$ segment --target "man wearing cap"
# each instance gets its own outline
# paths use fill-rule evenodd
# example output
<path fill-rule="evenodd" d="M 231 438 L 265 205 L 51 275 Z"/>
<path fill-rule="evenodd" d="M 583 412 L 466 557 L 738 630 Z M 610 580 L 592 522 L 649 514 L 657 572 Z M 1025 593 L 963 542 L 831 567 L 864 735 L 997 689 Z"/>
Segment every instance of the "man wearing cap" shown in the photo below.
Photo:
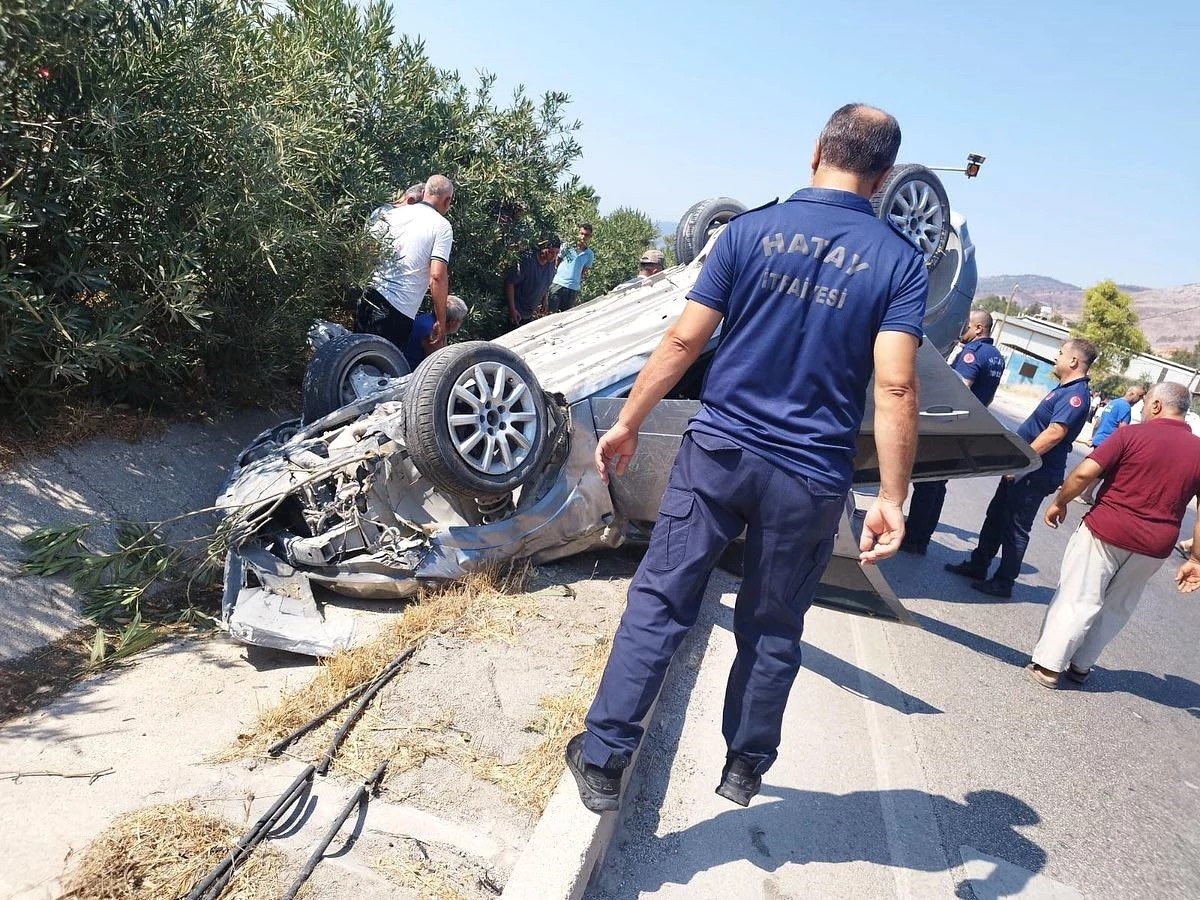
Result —
<path fill-rule="evenodd" d="M 506 274 L 504 286 L 509 318 L 509 327 L 514 328 L 546 312 L 547 294 L 555 272 L 555 263 L 561 247 L 561 241 L 556 235 L 545 235 L 536 249 L 525 252 L 513 268 Z"/>
<path fill-rule="evenodd" d="M 737 653 L 727 684 L 722 730 L 727 750 L 717 794 L 746 807 L 777 755 L 787 697 L 799 669 L 803 621 L 829 558 L 852 478 L 857 433 L 864 417 L 868 385 L 874 373 L 875 430 L 881 489 L 863 524 L 860 560 L 869 564 L 894 554 L 905 529 L 902 511 L 917 438 L 916 358 L 929 285 L 921 251 L 873 214 L 869 200 L 894 165 L 901 129 L 892 115 L 852 103 L 834 112 L 812 152 L 812 183 L 786 200 L 733 219 L 717 239 L 681 312 L 643 367 L 614 425 L 600 438 L 594 458 L 602 480 L 625 474 L 644 419 L 702 353 L 718 326 L 723 330 L 702 388 L 700 409 L 689 423 L 661 502 L 648 549 L 629 588 L 628 601 L 583 732 L 570 740 L 565 753 L 585 807 L 596 812 L 618 808 L 621 776 L 642 737 L 642 721 L 661 686 L 671 657 L 696 619 L 711 571 L 726 545 L 746 531 L 745 570 L 733 617 Z"/>
<path fill-rule="evenodd" d="M 1072 444 L 1087 420 L 1090 394 L 1088 372 L 1099 351 L 1091 341 L 1070 338 L 1061 347 L 1052 371 L 1060 380 L 1059 386 L 1048 393 L 1016 431 L 1041 457 L 1041 468 L 1018 478 L 1008 475 L 1002 478 L 986 513 L 976 548 L 965 562 L 944 564 L 945 571 L 971 578 L 971 589 L 994 597 L 1010 598 L 1028 545 L 1031 529 L 1043 499 L 1055 491 L 1062 482 Z M 1002 552 L 1001 561 L 993 577 L 987 575 L 997 552 Z"/>
<path fill-rule="evenodd" d="M 984 407 L 991 405 L 1005 368 L 1004 358 L 994 346 L 991 336 L 993 321 L 990 313 L 981 309 L 972 309 L 960 335 L 963 346 L 951 366 Z M 931 537 L 940 519 L 948 483 L 942 480 L 917 483 L 914 487 L 907 519 L 905 538 L 899 549 L 909 554 L 925 555 Z"/>
<path fill-rule="evenodd" d="M 624 287 L 639 284 L 642 280 L 650 277 L 663 270 L 664 254 L 656 249 L 647 249 L 639 259 L 638 270 L 636 275 L 621 283 L 618 287 Z"/>

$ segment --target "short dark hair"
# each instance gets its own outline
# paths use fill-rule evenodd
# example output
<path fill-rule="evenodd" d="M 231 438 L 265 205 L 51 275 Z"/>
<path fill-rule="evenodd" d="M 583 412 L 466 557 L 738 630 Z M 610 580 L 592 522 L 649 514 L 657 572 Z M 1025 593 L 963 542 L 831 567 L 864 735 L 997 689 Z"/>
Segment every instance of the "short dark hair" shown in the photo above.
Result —
<path fill-rule="evenodd" d="M 543 234 L 537 245 L 538 250 L 549 249 L 557 249 L 561 248 L 562 242 L 558 235 L 550 233 Z"/>
<path fill-rule="evenodd" d="M 585 231 L 589 233 L 589 234 L 593 232 L 593 226 L 589 223 L 581 223 L 578 228 Z"/>
<path fill-rule="evenodd" d="M 882 110 L 859 103 L 852 103 L 839 108 L 830 118 L 821 133 L 819 140 L 822 162 L 836 169 L 868 177 L 878 177 L 894 165 L 901 141 L 901 131 L 896 119 Z"/>
<path fill-rule="evenodd" d="M 1080 338 L 1072 338 L 1065 342 L 1064 346 L 1072 348 L 1084 361 L 1086 367 L 1090 367 L 1095 361 L 1099 355 L 1099 351 L 1095 343 L 1088 340 Z"/>

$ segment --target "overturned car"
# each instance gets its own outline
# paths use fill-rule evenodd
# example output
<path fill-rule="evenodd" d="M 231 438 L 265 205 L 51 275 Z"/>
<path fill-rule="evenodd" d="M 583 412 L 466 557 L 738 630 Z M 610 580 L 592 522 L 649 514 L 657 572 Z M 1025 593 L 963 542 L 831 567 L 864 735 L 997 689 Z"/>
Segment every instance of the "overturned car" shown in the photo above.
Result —
<path fill-rule="evenodd" d="M 538 319 L 492 342 L 460 342 L 432 355 L 410 374 L 399 352 L 384 340 L 322 325 L 305 383 L 303 417 L 263 433 L 240 455 L 219 503 L 228 510 L 229 543 L 222 620 L 238 641 L 323 656 L 355 642 L 354 619 L 326 617 L 318 604 L 337 597 L 388 599 L 412 595 L 421 583 L 444 582 L 498 561 L 530 557 L 535 563 L 648 538 L 676 451 L 698 403 L 700 388 L 720 334 L 641 427 L 639 451 L 624 474 L 603 484 L 592 463 L 597 438 L 615 423 L 633 382 L 669 324 L 679 316 L 717 231 L 743 207 L 725 197 L 698 203 L 683 215 L 674 247 L 681 264 L 560 314 Z M 938 479 L 1020 470 L 1037 464 L 1036 454 L 988 413 L 944 362 L 968 312 L 976 278 L 974 254 L 964 219 L 950 211 L 941 182 L 924 166 L 898 166 L 873 204 L 925 252 L 931 283 L 925 341 L 920 352 L 921 410 L 915 480 Z M 853 493 L 816 601 L 847 610 L 911 621 L 876 568 L 859 566 Z M 869 400 L 855 460 L 855 486 L 867 488 L 879 482 Z"/>

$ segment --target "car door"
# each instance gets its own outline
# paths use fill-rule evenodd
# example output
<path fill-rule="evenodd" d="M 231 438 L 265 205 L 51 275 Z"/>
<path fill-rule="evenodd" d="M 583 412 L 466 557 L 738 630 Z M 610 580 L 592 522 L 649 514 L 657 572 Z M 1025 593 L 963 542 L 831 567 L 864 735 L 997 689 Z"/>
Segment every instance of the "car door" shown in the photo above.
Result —
<path fill-rule="evenodd" d="M 920 389 L 918 443 L 913 472 L 913 480 L 934 480 L 1011 472 L 1037 467 L 1039 459 L 1026 442 L 1006 430 L 971 393 L 930 342 L 925 343 L 917 354 Z M 614 507 L 634 523 L 652 524 L 688 421 L 699 408 L 699 400 L 685 398 L 661 400 L 646 418 L 640 430 L 638 452 L 623 475 L 612 477 L 610 484 Z M 824 575 L 815 603 L 855 613 L 912 621 L 877 567 L 859 565 L 857 544 L 862 522 L 852 492 L 840 525 L 833 558 Z M 879 467 L 874 435 L 873 385 L 868 387 L 866 413 L 858 437 L 853 486 L 866 492 L 879 484 Z M 590 399 L 597 435 L 606 432 L 617 420 L 626 399 L 600 396 Z M 740 575 L 740 548 L 735 544 L 722 559 L 722 565 Z"/>

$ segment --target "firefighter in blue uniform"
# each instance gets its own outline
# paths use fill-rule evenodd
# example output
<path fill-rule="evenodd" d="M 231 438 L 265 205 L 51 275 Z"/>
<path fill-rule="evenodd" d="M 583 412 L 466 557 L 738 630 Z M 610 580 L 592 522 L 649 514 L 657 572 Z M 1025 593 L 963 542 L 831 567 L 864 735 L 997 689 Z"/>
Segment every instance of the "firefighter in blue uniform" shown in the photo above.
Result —
<path fill-rule="evenodd" d="M 927 295 L 927 274 L 921 253 L 873 214 L 869 200 L 893 165 L 901 137 L 895 118 L 870 107 L 850 104 L 833 114 L 814 149 L 812 185 L 783 202 L 736 217 L 715 242 L 683 310 L 643 368 L 617 422 L 599 441 L 595 461 L 602 478 L 625 472 L 644 417 L 696 360 L 719 325 L 723 331 L 701 391 L 701 409 L 690 422 L 665 490 L 649 547 L 629 588 L 627 605 L 583 733 L 570 740 L 565 754 L 585 805 L 596 812 L 618 807 L 621 774 L 642 737 L 641 722 L 660 687 L 671 658 L 697 616 L 711 570 L 727 544 L 746 529 L 745 566 L 734 615 L 737 655 L 729 677 L 722 726 L 728 749 L 717 793 L 746 806 L 776 756 L 786 699 L 800 664 L 802 622 L 828 560 L 850 483 L 868 382 L 875 371 L 875 432 L 881 471 L 881 494 L 866 516 L 860 548 L 863 563 L 892 556 L 904 534 L 903 508 L 916 440 L 916 359 Z"/>
<path fill-rule="evenodd" d="M 961 349 L 951 366 L 981 403 L 986 407 L 992 402 L 1004 371 L 1005 361 L 993 344 L 991 333 L 993 322 L 991 315 L 986 310 L 972 309 L 960 335 Z M 947 489 L 947 481 L 918 482 L 914 487 L 907 518 L 905 538 L 899 549 L 903 552 L 922 555 L 926 553 L 928 544 L 939 521 Z"/>
<path fill-rule="evenodd" d="M 1040 468 L 1022 477 L 1005 476 L 1000 482 L 987 511 L 976 548 L 965 562 L 944 565 L 945 570 L 974 579 L 970 586 L 978 592 L 1009 599 L 1027 547 L 1031 529 L 1042 501 L 1062 484 L 1071 447 L 1088 418 L 1090 398 L 1088 371 L 1099 353 L 1093 343 L 1081 339 L 1070 339 L 1062 345 L 1052 370 L 1061 384 L 1048 393 L 1018 429 L 1017 434 L 1031 445 L 1041 458 Z M 1002 551 L 1001 561 L 994 575 L 989 579 L 988 571 L 996 554 Z"/>

